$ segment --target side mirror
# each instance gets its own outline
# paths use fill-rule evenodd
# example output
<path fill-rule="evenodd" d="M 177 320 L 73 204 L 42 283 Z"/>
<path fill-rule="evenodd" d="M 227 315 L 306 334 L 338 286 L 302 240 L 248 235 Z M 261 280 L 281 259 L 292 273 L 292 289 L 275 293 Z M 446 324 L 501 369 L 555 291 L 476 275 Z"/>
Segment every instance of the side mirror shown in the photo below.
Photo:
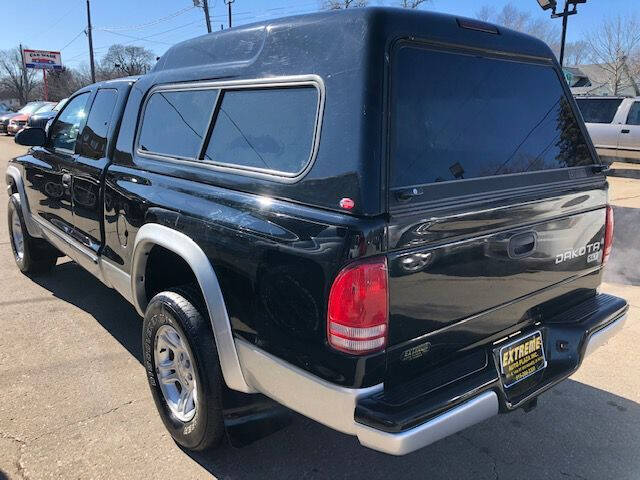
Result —
<path fill-rule="evenodd" d="M 14 138 L 15 143 L 26 146 L 45 146 L 47 138 L 45 131 L 41 128 L 25 128 L 17 133 Z"/>

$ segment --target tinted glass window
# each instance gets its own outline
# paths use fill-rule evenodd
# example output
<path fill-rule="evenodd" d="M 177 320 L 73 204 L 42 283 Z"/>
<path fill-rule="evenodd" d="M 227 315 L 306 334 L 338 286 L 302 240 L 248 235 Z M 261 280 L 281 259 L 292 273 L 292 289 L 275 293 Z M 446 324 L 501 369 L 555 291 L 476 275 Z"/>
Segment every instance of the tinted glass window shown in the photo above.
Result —
<path fill-rule="evenodd" d="M 23 113 L 28 114 L 32 113 L 42 106 L 44 102 L 31 102 L 26 105 L 19 110 L 18 113 Z"/>
<path fill-rule="evenodd" d="M 294 174 L 301 172 L 309 161 L 313 142 L 317 111 L 318 93 L 314 87 L 302 88 L 275 88 L 256 90 L 225 91 L 204 160 L 222 164 Z"/>
<path fill-rule="evenodd" d="M 625 122 L 629 125 L 640 125 L 640 102 L 634 102 L 631 107 L 627 118 L 627 122 Z"/>
<path fill-rule="evenodd" d="M 34 114 L 44 113 L 47 112 L 52 111 L 56 104 L 54 103 L 46 103 L 36 110 L 35 109 Z"/>
<path fill-rule="evenodd" d="M 141 150 L 172 156 L 188 158 L 197 158 L 218 93 L 217 90 L 188 90 L 186 91 L 167 91 L 157 92 L 152 95 L 147 103 L 139 143 Z"/>
<path fill-rule="evenodd" d="M 97 93 L 90 110 L 86 125 L 83 130 L 82 134 L 82 138 L 79 150 L 79 154 L 90 158 L 98 159 L 104 157 L 106 153 L 107 135 L 117 98 L 117 90 L 113 89 L 100 89 Z"/>
<path fill-rule="evenodd" d="M 583 118 L 586 123 L 612 123 L 615 115 L 623 99 L 595 99 L 577 98 L 576 100 L 582 114 Z"/>
<path fill-rule="evenodd" d="M 55 148 L 60 148 L 73 151 L 81 127 L 86 117 L 86 104 L 89 97 L 89 93 L 84 93 L 74 98 L 69 102 L 51 127 L 51 145 Z"/>
<path fill-rule="evenodd" d="M 556 73 L 552 67 L 409 47 L 402 47 L 395 55 L 393 71 L 392 120 L 392 160 L 391 183 L 392 187 L 586 165 L 593 164 L 587 145 Z"/>

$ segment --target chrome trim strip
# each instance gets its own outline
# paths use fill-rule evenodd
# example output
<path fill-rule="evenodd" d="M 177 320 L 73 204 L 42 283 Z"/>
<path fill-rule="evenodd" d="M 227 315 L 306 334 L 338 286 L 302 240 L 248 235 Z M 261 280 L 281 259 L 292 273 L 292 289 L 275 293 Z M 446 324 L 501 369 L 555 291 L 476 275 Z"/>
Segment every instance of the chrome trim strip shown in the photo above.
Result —
<path fill-rule="evenodd" d="M 18 190 L 20 198 L 21 207 L 28 233 L 33 237 L 40 238 L 42 237 L 41 231 L 38 225 L 33 221 L 22 178 L 20 171 L 15 165 L 9 165 L 6 172 L 6 175 L 12 178 Z"/>
<path fill-rule="evenodd" d="M 589 338 L 585 351 L 584 358 L 595 352 L 600 347 L 604 345 L 614 336 L 618 334 L 625 324 L 627 317 L 627 313 L 615 320 L 605 327 L 597 331 Z"/>
<path fill-rule="evenodd" d="M 258 391 L 287 407 L 334 429 L 347 434 L 355 435 L 357 431 L 354 415 L 357 400 L 362 397 L 371 395 L 382 390 L 383 384 L 361 389 L 352 389 L 335 385 L 276 357 L 237 337 L 235 343 L 241 366 L 248 384 Z"/>
<path fill-rule="evenodd" d="M 158 224 L 149 223 L 142 226 L 138 231 L 135 240 L 131 274 L 131 287 L 133 304 L 143 317 L 147 302 L 145 287 L 145 273 L 148 254 L 155 245 L 161 246 L 175 253 L 185 260 L 194 272 L 204 297 L 209 314 L 224 380 L 229 388 L 246 393 L 252 393 L 256 392 L 246 382 L 240 365 L 224 300 L 216 274 L 208 258 L 198 245 L 189 237 L 184 234 L 172 229 Z"/>
<path fill-rule="evenodd" d="M 142 113 L 137 126 L 134 145 L 137 155 L 153 160 L 190 165 L 223 172 L 243 175 L 285 183 L 294 183 L 307 174 L 314 165 L 319 148 L 319 144 L 322 127 L 326 94 L 324 82 L 320 76 L 314 74 L 308 75 L 290 76 L 229 81 L 195 82 L 180 84 L 160 85 L 149 90 L 142 106 Z M 318 90 L 318 103 L 316 115 L 316 121 L 310 155 L 303 169 L 299 172 L 292 174 L 256 168 L 252 168 L 212 162 L 196 159 L 174 157 L 157 153 L 145 151 L 139 148 L 139 138 L 148 101 L 153 94 L 159 91 L 178 91 L 216 89 L 220 90 L 212 114 L 218 107 L 218 103 L 224 98 L 224 90 L 233 90 L 253 88 L 264 88 L 295 87 L 297 86 L 312 86 Z M 211 119 L 206 131 L 211 129 Z"/>
<path fill-rule="evenodd" d="M 498 398 L 495 392 L 488 391 L 412 429 L 399 433 L 388 433 L 357 423 L 356 434 L 361 445 L 392 455 L 405 455 L 467 428 L 498 414 L 499 410 Z"/>
<path fill-rule="evenodd" d="M 42 237 L 63 253 L 69 257 L 94 276 L 106 285 L 112 287 L 105 279 L 99 263 L 99 258 L 94 251 L 88 248 L 65 232 L 62 231 L 49 224 L 38 216 L 33 216 L 32 219 L 41 227 Z"/>
<path fill-rule="evenodd" d="M 50 233 L 55 236 L 60 240 L 63 241 L 65 246 L 72 247 L 73 251 L 83 255 L 94 264 L 98 265 L 98 256 L 90 249 L 85 246 L 68 234 L 52 226 L 38 216 L 33 216 L 32 219 L 46 232 Z M 65 253 L 66 253 L 75 260 L 75 255 L 67 253 L 68 248 L 61 248 L 56 245 L 56 247 L 60 249 Z M 47 239 L 52 238 L 47 235 Z"/>

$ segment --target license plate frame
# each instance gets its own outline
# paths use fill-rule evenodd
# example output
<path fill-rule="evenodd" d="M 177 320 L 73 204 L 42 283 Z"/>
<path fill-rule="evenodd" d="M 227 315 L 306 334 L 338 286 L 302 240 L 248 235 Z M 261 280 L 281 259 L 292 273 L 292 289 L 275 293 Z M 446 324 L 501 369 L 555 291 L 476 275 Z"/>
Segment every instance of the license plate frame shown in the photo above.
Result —
<path fill-rule="evenodd" d="M 546 355 L 544 348 L 544 340 L 541 329 L 522 336 L 500 347 L 498 352 L 501 380 L 505 389 L 510 387 L 545 369 L 547 365 Z"/>

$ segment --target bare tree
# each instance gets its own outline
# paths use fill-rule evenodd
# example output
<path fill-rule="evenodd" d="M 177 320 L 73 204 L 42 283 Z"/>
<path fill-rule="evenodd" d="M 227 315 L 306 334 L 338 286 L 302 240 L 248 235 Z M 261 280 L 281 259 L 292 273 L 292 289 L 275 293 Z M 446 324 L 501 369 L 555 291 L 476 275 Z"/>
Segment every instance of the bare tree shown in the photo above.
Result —
<path fill-rule="evenodd" d="M 490 5 L 483 5 L 475 14 L 476 18 L 482 21 L 489 22 L 496 16 L 496 11 L 494 7 Z"/>
<path fill-rule="evenodd" d="M 148 72 L 153 65 L 155 58 L 153 52 L 143 47 L 130 45 L 130 46 L 116 44 L 111 46 L 100 62 L 100 66 L 103 71 L 101 75 L 113 76 L 112 73 L 116 76 L 121 76 L 140 75 Z"/>
<path fill-rule="evenodd" d="M 565 65 L 570 66 L 574 66 L 582 64 L 586 62 L 589 56 L 589 44 L 583 40 L 579 40 L 574 42 L 567 42 L 565 46 Z"/>
<path fill-rule="evenodd" d="M 59 100 L 69 96 L 76 91 L 90 83 L 90 76 L 85 76 L 78 70 L 67 68 L 63 68 L 62 70 L 52 71 L 48 75 L 48 92 L 50 100 Z"/>
<path fill-rule="evenodd" d="M 560 32 L 558 27 L 544 19 L 538 18 L 532 18 L 528 12 L 521 10 L 512 3 L 505 5 L 502 9 L 496 10 L 493 6 L 485 5 L 478 10 L 475 15 L 479 20 L 495 23 L 514 30 L 519 31 L 537 37 L 549 45 L 557 55 L 559 53 L 560 41 Z"/>
<path fill-rule="evenodd" d="M 400 5 L 403 8 L 415 9 L 417 8 L 424 3 L 430 2 L 432 0 L 401 0 Z"/>
<path fill-rule="evenodd" d="M 368 2 L 367 0 L 326 0 L 323 5 L 325 9 L 337 10 L 342 9 L 361 7 L 367 6 Z"/>
<path fill-rule="evenodd" d="M 634 79 L 640 75 L 640 24 L 635 16 L 623 18 L 619 14 L 618 16 L 605 19 L 598 28 L 590 32 L 587 36 L 587 42 L 589 46 L 591 61 L 598 64 L 605 71 L 611 91 L 614 95 L 618 95 L 623 88 L 633 86 L 638 94 Z"/>
<path fill-rule="evenodd" d="M 21 51 L 18 47 L 9 50 L 0 51 L 0 89 L 19 100 L 21 104 L 25 104 L 32 100 L 37 91 L 38 83 L 36 70 L 27 69 L 25 76 L 23 73 L 23 65 Z"/>

